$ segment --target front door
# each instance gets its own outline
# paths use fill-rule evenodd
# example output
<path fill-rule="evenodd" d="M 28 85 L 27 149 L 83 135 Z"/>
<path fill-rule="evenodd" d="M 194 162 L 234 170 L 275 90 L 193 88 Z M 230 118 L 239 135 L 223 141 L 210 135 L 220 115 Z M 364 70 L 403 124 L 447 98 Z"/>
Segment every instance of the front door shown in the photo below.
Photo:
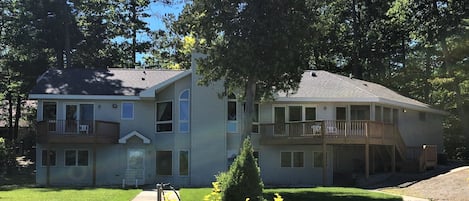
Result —
<path fill-rule="evenodd" d="M 127 154 L 127 164 L 126 179 L 127 183 L 143 184 L 144 182 L 144 172 L 145 167 L 144 160 L 144 149 L 130 148 L 132 149 L 128 149 Z"/>

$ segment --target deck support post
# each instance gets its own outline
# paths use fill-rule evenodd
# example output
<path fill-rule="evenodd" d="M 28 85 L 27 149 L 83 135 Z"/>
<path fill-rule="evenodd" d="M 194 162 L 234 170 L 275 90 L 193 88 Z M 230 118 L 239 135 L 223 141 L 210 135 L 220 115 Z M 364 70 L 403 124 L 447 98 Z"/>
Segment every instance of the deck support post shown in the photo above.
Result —
<path fill-rule="evenodd" d="M 376 151 L 377 151 L 376 148 L 378 147 L 372 147 L 374 146 L 370 147 L 371 161 L 370 160 L 371 166 L 371 174 L 374 174 L 375 173 L 376 165 L 375 159 Z"/>
<path fill-rule="evenodd" d="M 322 174 L 323 182 L 322 180 L 323 186 L 327 186 L 327 159 L 326 150 L 327 152 L 326 145 L 326 139 L 325 135 L 326 131 L 324 120 L 322 123 L 321 129 L 322 133 Z"/>
<path fill-rule="evenodd" d="M 46 186 L 50 186 L 50 161 L 51 163 L 50 159 L 51 153 L 50 146 L 51 145 L 47 144 L 46 149 Z"/>
<path fill-rule="evenodd" d="M 96 165 L 97 158 L 96 160 L 97 154 L 96 155 L 97 150 L 96 137 L 96 132 L 95 134 L 95 142 L 93 144 L 93 157 L 92 161 L 93 159 L 92 175 L 92 185 L 95 186 L 96 186 L 96 174 L 97 164 Z"/>
<path fill-rule="evenodd" d="M 391 168 L 393 175 L 396 171 L 396 158 L 395 154 L 396 156 L 395 150 L 396 152 L 396 145 L 392 145 L 391 148 L 392 148 L 391 153 Z"/>
<path fill-rule="evenodd" d="M 369 149 L 370 149 L 369 144 L 369 137 L 368 128 L 369 124 L 366 124 L 365 129 L 366 140 L 365 147 L 365 178 L 367 179 L 369 178 L 370 168 L 370 163 L 369 158 L 370 160 L 369 154 L 370 156 Z"/>

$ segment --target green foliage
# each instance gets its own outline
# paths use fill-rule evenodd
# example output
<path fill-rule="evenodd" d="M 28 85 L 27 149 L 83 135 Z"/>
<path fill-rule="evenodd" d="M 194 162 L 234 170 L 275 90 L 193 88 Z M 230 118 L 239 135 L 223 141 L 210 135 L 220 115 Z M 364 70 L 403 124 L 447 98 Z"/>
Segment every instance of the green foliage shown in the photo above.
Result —
<path fill-rule="evenodd" d="M 14 147 L 12 145 L 9 141 L 4 139 L 5 138 L 0 138 L 0 173 L 2 173 L 5 171 L 9 171 L 13 170 L 16 166 L 16 159 L 14 151 Z"/>
<path fill-rule="evenodd" d="M 243 146 L 240 151 L 240 153 L 235 160 L 226 174 L 223 173 L 217 177 L 217 181 L 220 185 L 221 191 L 222 196 L 221 197 L 223 201 L 235 201 L 244 200 L 247 198 L 252 201 L 261 201 L 262 199 L 263 184 L 260 177 L 260 171 L 257 162 L 253 156 L 253 152 L 251 143 L 249 137 L 244 140 Z"/>

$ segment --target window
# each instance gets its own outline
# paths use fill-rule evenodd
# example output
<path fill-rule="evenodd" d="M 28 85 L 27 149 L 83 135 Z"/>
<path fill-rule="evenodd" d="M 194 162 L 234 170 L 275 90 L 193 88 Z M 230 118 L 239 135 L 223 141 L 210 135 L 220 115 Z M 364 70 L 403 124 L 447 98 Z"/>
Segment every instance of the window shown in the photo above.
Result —
<path fill-rule="evenodd" d="M 56 120 L 57 106 L 55 102 L 43 102 L 43 110 L 42 119 L 45 121 L 47 121 L 47 129 L 52 132 L 56 131 L 57 124 Z"/>
<path fill-rule="evenodd" d="M 298 121 L 302 121 L 302 106 L 290 106 L 288 107 L 289 111 L 289 121 L 291 122 Z"/>
<path fill-rule="evenodd" d="M 391 109 L 386 107 L 383 107 L 383 122 L 388 123 L 392 123 L 391 120 L 392 122 L 391 117 Z"/>
<path fill-rule="evenodd" d="M 351 108 L 350 106 L 351 120 L 370 120 L 370 106 L 366 105 L 352 105 Z"/>
<path fill-rule="evenodd" d="M 126 102 L 122 103 L 122 107 L 121 119 L 131 120 L 134 119 L 134 103 L 129 102 Z"/>
<path fill-rule="evenodd" d="M 180 94 L 179 101 L 179 130 L 181 133 L 185 133 L 189 132 L 190 126 L 189 124 L 190 120 L 190 97 L 189 90 L 187 89 Z"/>
<path fill-rule="evenodd" d="M 375 106 L 375 121 L 381 122 L 382 120 L 382 115 L 381 106 Z"/>
<path fill-rule="evenodd" d="M 172 151 L 157 151 L 157 158 L 156 162 L 157 172 L 158 175 L 172 175 Z"/>
<path fill-rule="evenodd" d="M 252 133 L 259 133 L 259 104 L 254 104 L 254 114 L 252 122 Z"/>
<path fill-rule="evenodd" d="M 396 109 L 393 109 L 393 124 L 397 125 L 399 120 L 399 115 L 398 111 L 400 110 Z"/>
<path fill-rule="evenodd" d="M 313 167 L 316 168 L 322 168 L 323 166 L 323 153 L 321 152 L 313 152 Z M 326 153 L 326 159 L 327 157 L 327 151 Z"/>
<path fill-rule="evenodd" d="M 42 166 L 47 166 L 47 155 L 49 151 L 49 165 L 52 166 L 56 166 L 56 151 L 54 150 L 42 150 Z"/>
<path fill-rule="evenodd" d="M 227 132 L 230 133 L 236 133 L 237 131 L 237 103 L 236 98 L 234 94 L 230 94 L 232 95 L 228 96 L 227 113 Z"/>
<path fill-rule="evenodd" d="M 426 113 L 424 112 L 419 112 L 419 120 L 421 121 L 425 121 L 426 119 Z"/>
<path fill-rule="evenodd" d="M 187 151 L 180 151 L 179 154 L 179 175 L 183 175 L 187 176 L 189 173 L 189 152 Z"/>
<path fill-rule="evenodd" d="M 43 110 L 42 119 L 45 120 L 56 120 L 56 115 L 57 107 L 55 102 L 43 102 Z"/>
<path fill-rule="evenodd" d="M 304 152 L 281 152 L 281 167 L 304 167 Z"/>
<path fill-rule="evenodd" d="M 336 107 L 336 120 L 346 120 L 346 108 L 344 107 Z"/>
<path fill-rule="evenodd" d="M 66 150 L 65 153 L 65 166 L 88 166 L 89 156 L 89 154 L 87 150 Z"/>
<path fill-rule="evenodd" d="M 156 131 L 159 132 L 171 132 L 172 130 L 172 102 L 170 101 L 166 102 L 161 102 L 157 103 L 157 114 Z"/>
<path fill-rule="evenodd" d="M 316 108 L 314 107 L 306 107 L 305 110 L 305 121 L 312 121 L 316 120 Z"/>

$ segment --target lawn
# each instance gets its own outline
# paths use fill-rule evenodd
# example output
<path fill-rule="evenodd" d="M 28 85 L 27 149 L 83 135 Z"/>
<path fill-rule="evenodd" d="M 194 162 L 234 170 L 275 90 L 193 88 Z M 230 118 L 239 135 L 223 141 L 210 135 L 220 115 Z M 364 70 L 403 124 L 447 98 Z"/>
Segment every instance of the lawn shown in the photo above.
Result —
<path fill-rule="evenodd" d="M 310 188 L 268 189 L 264 189 L 264 198 L 269 201 L 273 201 L 274 193 L 279 193 L 283 197 L 284 201 L 305 201 L 316 200 L 339 201 L 402 201 L 401 197 L 394 196 L 376 192 L 354 188 L 330 187 L 319 187 L 315 188 Z M 210 193 L 212 189 L 210 188 L 184 188 L 180 190 L 181 200 L 186 201 L 201 201 L 205 195 Z"/>
<path fill-rule="evenodd" d="M 127 190 L 123 189 L 101 188 L 66 189 L 68 188 L 25 188 L 18 187 L 20 188 L 0 188 L 0 201 L 15 201 L 19 200 L 24 201 L 61 201 L 65 200 L 70 201 L 104 201 L 102 200 L 111 201 L 128 201 L 135 197 L 142 190 L 136 189 Z"/>

